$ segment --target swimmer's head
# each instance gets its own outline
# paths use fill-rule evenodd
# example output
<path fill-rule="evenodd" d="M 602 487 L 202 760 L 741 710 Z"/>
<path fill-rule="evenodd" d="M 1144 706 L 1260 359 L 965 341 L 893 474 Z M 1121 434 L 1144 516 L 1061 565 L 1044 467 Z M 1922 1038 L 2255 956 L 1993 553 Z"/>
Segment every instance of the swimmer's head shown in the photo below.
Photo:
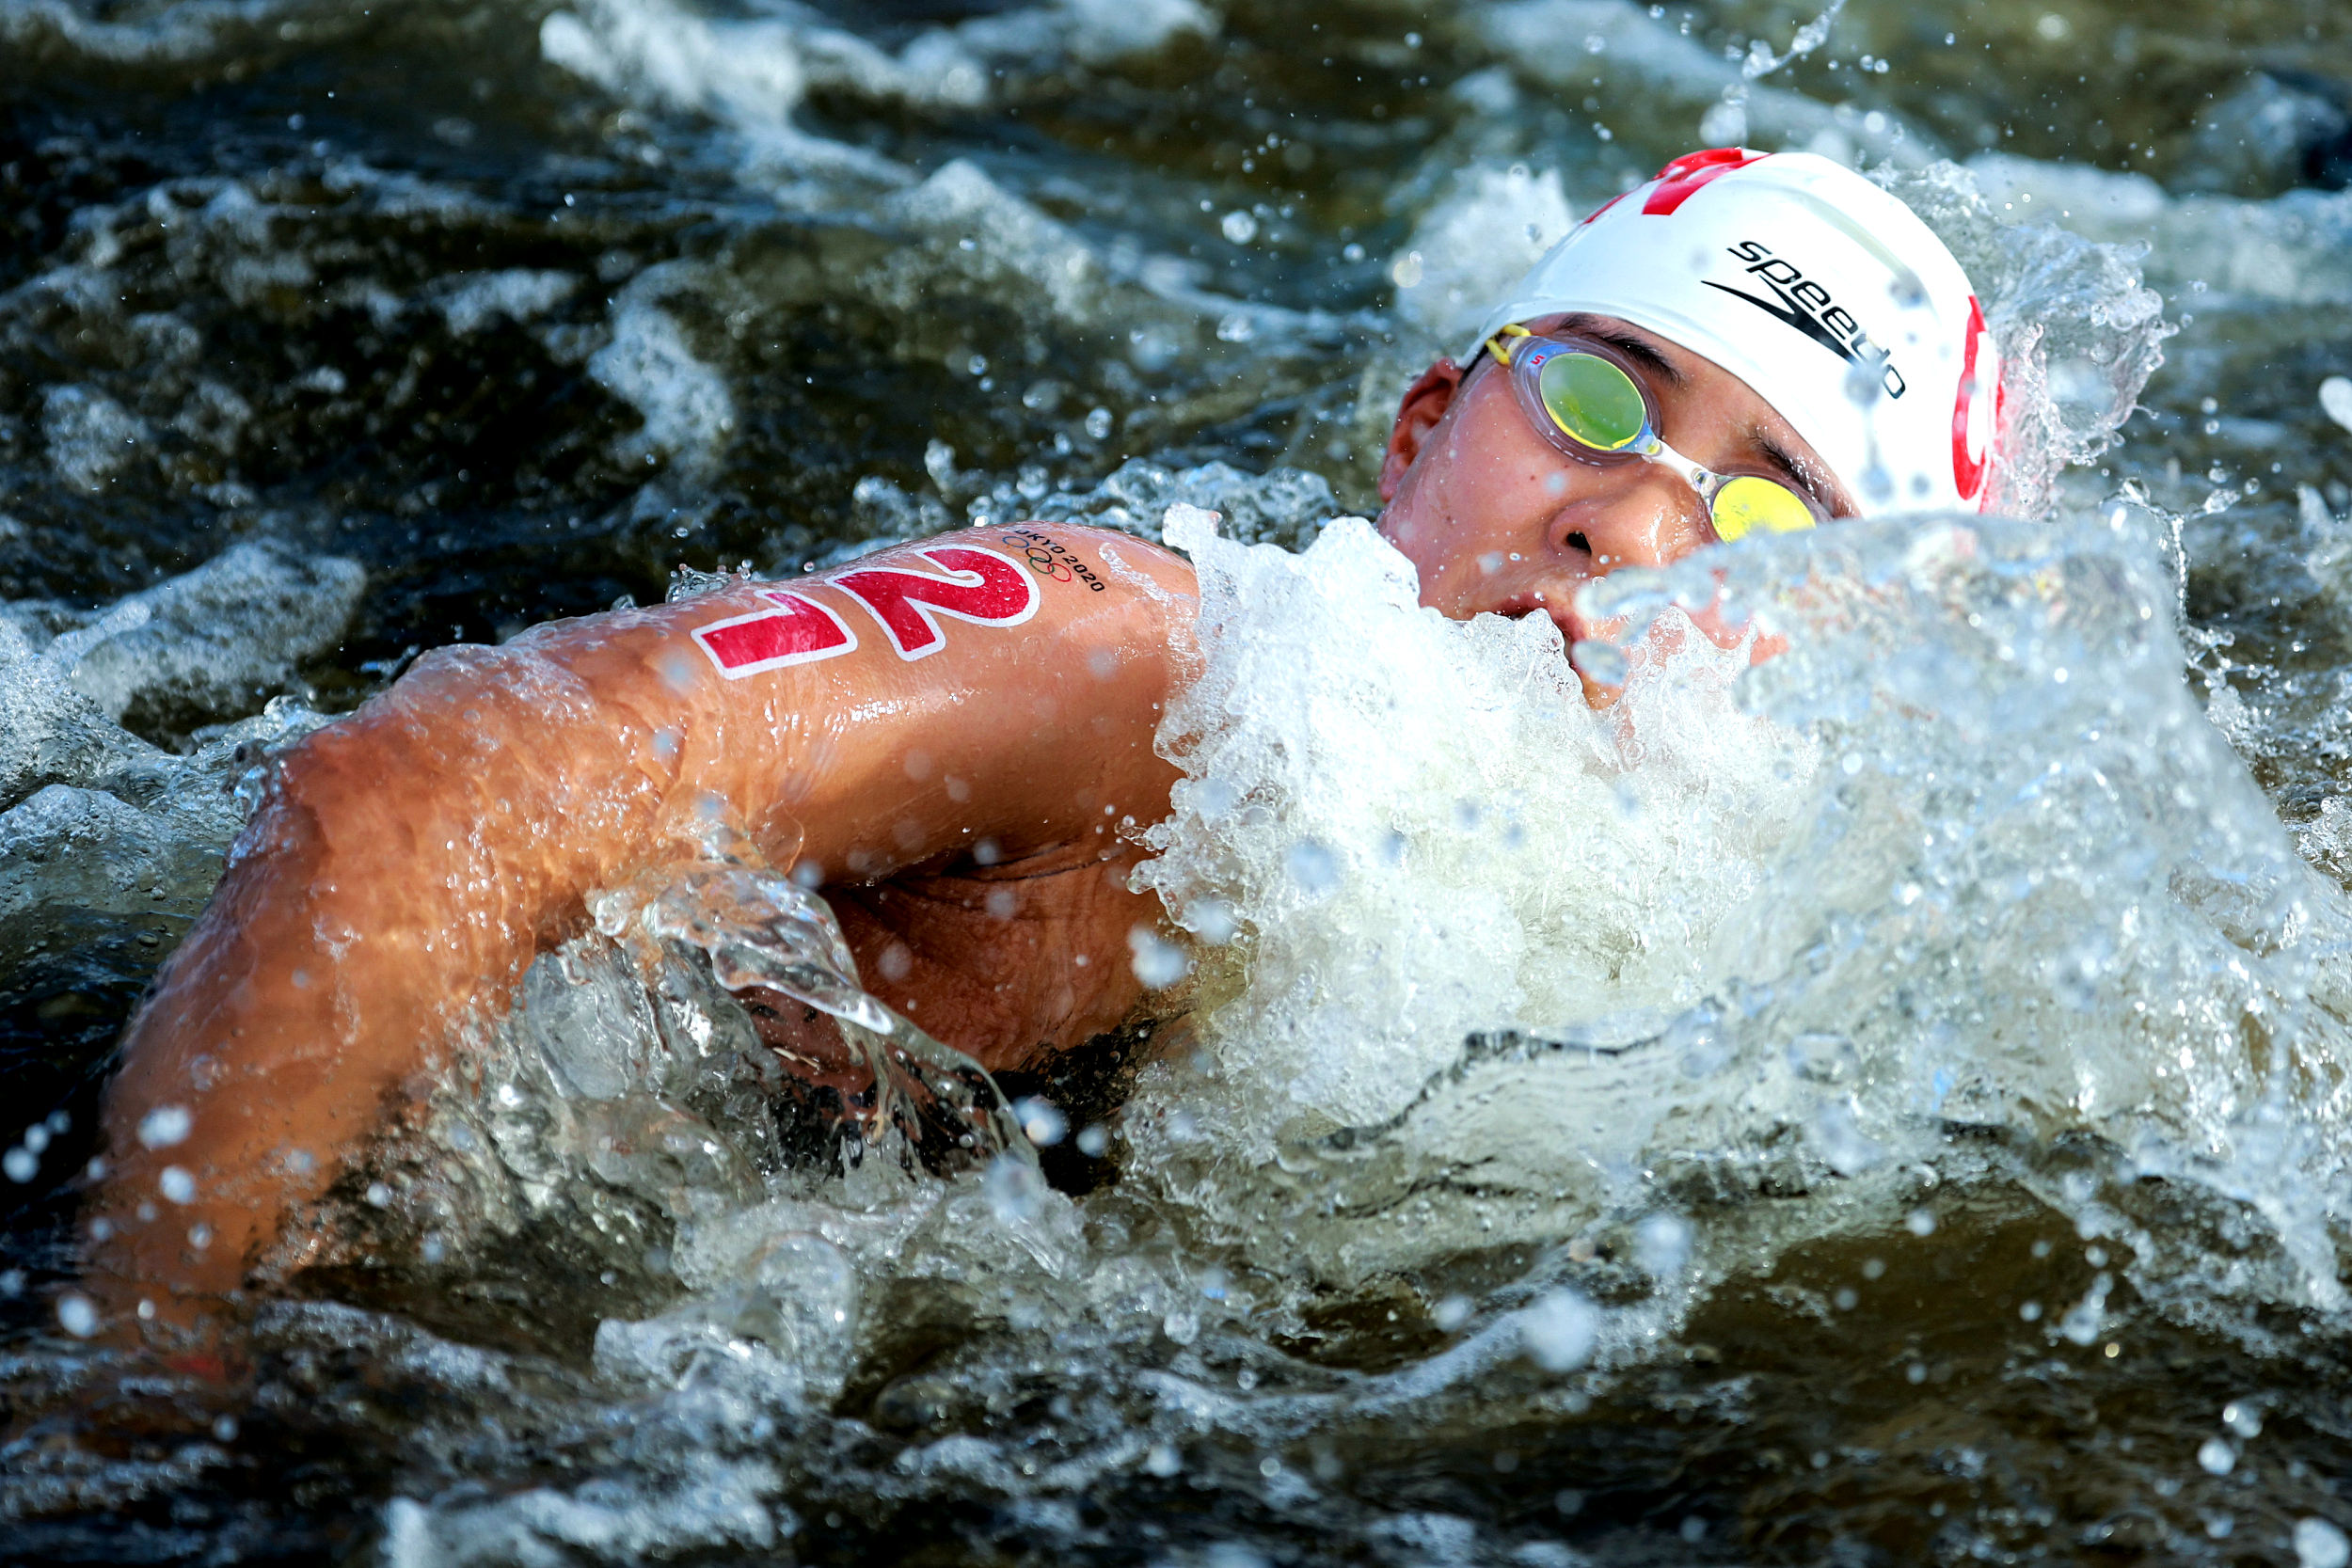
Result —
<path fill-rule="evenodd" d="M 1586 218 L 1494 309 L 1459 358 L 1437 364 L 1406 394 L 1382 470 L 1383 531 L 1421 566 L 1424 601 L 1456 614 L 1549 609 L 1577 636 L 1557 600 L 1578 581 L 1627 564 L 1663 564 L 1724 535 L 1691 481 L 1661 462 L 1581 463 L 1543 429 L 1487 344 L 1524 342 L 1507 328 L 1595 341 L 1645 392 L 1664 444 L 1703 470 L 1774 478 L 1820 518 L 1982 506 L 1989 494 L 1999 399 L 1997 358 L 1968 279 L 1951 253 L 1899 198 L 1825 157 L 1723 149 L 1690 154 Z"/>

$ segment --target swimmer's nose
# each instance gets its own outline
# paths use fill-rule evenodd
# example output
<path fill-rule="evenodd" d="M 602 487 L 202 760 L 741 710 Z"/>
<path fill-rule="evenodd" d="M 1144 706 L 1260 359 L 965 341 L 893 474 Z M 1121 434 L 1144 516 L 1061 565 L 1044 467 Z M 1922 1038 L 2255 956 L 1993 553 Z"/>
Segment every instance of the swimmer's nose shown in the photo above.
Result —
<path fill-rule="evenodd" d="M 1549 519 L 1546 540 L 1556 562 L 1577 575 L 1597 578 L 1626 566 L 1661 566 L 1683 558 L 1713 539 L 1699 499 L 1690 485 L 1664 468 L 1649 463 L 1629 463 L 1600 470 L 1582 494 L 1568 501 Z"/>

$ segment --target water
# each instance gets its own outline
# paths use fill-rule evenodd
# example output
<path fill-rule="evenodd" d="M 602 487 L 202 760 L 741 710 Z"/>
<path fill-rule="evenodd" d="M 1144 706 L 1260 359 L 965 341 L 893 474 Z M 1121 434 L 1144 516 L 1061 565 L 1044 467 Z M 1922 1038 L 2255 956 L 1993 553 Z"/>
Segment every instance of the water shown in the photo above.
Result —
<path fill-rule="evenodd" d="M 0 1039 L 9 1076 L 3 1538 L 13 1559 L 608 1562 L 901 1557 L 1218 1564 L 2160 1559 L 2341 1564 L 2352 970 L 2352 437 L 2319 388 L 2352 369 L 2352 19 L 2314 3 L 2147 19 L 2069 4 L 1800 8 L 1590 3 L 699 6 L 644 0 L 516 7 L 0 1 Z M 866 1014 L 794 890 L 719 858 L 685 888 L 614 889 L 603 930 L 542 961 L 481 1067 L 372 1154 L 344 1249 L 251 1325 L 254 1388 L 234 1402 L 116 1367 L 73 1338 L 66 1242 L 111 1042 L 145 978 L 202 903 L 268 750 L 380 689 L 420 650 L 670 591 L 674 568 L 787 570 L 973 517 L 1083 516 L 1156 533 L 1170 508 L 1204 575 L 1206 673 L 1171 733 L 1190 773 L 1149 874 L 1193 941 L 1149 955 L 1191 1009 L 1132 1056 L 1125 1109 L 1074 1096 L 1039 1170 L 1012 1109 L 900 1021 Z M 1735 594 L 1795 647 L 1751 675 L 1680 619 L 1703 577 L 1613 581 L 1634 689 L 1617 718 L 1582 708 L 1543 626 L 1439 623 L 1359 525 L 1403 381 L 1571 220 L 1702 138 L 1816 147 L 1882 166 L 1961 250 L 2013 356 L 2032 436 L 2002 495 L 2028 522 L 1907 519 L 1724 553 Z M 846 1018 L 838 1090 L 787 1102 L 711 966 L 790 981 Z"/>

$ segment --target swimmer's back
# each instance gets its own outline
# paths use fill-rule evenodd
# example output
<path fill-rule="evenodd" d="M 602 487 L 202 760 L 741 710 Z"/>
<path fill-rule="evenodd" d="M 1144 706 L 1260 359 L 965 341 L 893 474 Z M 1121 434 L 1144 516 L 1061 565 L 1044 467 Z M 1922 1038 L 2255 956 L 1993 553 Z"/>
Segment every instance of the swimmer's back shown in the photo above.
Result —
<path fill-rule="evenodd" d="M 1123 886 L 1135 852 L 1120 830 L 1164 816 L 1175 770 L 1152 751 L 1160 707 L 1189 657 L 1195 582 L 1181 559 L 1128 537 L 1076 527 L 977 528 L 882 552 L 808 579 L 738 585 L 685 602 L 550 624 L 500 647 L 451 647 L 428 656 L 391 689 L 288 752 L 221 885 L 131 1026 L 106 1113 L 110 1169 L 98 1209 L 93 1273 L 115 1307 L 155 1297 L 170 1318 L 238 1286 L 262 1258 L 298 1263 L 300 1218 L 393 1103 L 442 1069 L 455 1026 L 481 1008 L 500 1009 L 532 957 L 582 927 L 585 895 L 732 833 L 832 888 L 871 984 L 941 1037 L 996 1067 L 1117 1025 L 1139 1002 L 1122 938 L 1151 909 Z"/>

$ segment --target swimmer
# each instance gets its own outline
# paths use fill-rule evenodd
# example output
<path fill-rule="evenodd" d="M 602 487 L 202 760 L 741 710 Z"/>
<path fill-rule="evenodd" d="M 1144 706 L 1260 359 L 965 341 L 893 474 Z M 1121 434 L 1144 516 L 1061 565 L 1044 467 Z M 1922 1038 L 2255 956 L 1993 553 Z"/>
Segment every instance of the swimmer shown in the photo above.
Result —
<path fill-rule="evenodd" d="M 503 1009 L 532 959 L 586 927 L 589 895 L 693 859 L 715 820 L 825 893 L 873 993 L 993 1070 L 1041 1063 L 1148 1017 L 1152 1002 L 1130 964 L 1129 933 L 1160 918 L 1153 897 L 1129 890 L 1137 830 L 1165 816 L 1178 770 L 1153 749 L 1160 714 L 1190 666 L 1197 588 L 1184 559 L 1127 536 L 1079 527 L 1025 525 L 965 530 L 791 582 L 743 581 L 701 598 L 545 625 L 502 646 L 439 649 L 378 697 L 286 752 L 217 890 L 130 1026 L 106 1107 L 104 1173 L 86 1218 L 89 1279 L 119 1333 L 145 1320 L 208 1336 L 225 1304 L 298 1271 L 324 1227 L 328 1190 L 388 1116 L 447 1070 L 465 1022 Z M 1623 566 L 1660 566 L 1718 543 L 1894 511 L 1975 509 L 1986 500 L 1997 420 L 1997 361 L 1963 270 L 1915 214 L 1871 182 L 1820 156 L 1719 150 L 1688 155 L 1588 217 L 1405 396 L 1383 457 L 1381 531 L 1418 568 L 1422 601 L 1451 617 L 1549 615 L 1571 649 L 1597 630 L 1579 617 L 1577 589 Z"/>

